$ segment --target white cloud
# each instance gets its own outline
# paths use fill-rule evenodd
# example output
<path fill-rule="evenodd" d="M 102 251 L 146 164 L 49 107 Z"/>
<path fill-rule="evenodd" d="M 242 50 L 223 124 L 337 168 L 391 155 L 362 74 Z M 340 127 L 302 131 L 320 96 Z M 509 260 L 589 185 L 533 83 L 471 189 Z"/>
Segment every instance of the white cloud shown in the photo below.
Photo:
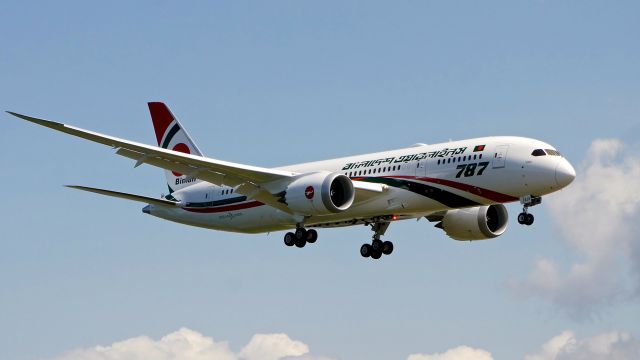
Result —
<path fill-rule="evenodd" d="M 558 355 L 561 351 L 565 352 L 574 350 L 576 347 L 576 341 L 574 333 L 570 331 L 565 331 L 559 335 L 554 337 L 544 344 L 538 354 L 525 356 L 525 360 L 551 360 L 556 359 Z"/>
<path fill-rule="evenodd" d="M 309 353 L 309 347 L 305 344 L 299 341 L 292 340 L 285 334 L 258 334 L 253 336 L 249 343 L 242 349 L 239 355 L 241 359 L 250 360 L 277 360 L 284 357 L 299 356 Z"/>
<path fill-rule="evenodd" d="M 294 360 L 330 360 L 309 354 L 309 347 L 304 343 L 290 339 L 286 334 L 258 334 L 237 354 L 230 349 L 227 342 L 218 342 L 195 331 L 186 328 L 182 328 L 177 331 L 167 335 L 156 341 L 146 336 L 136 337 L 122 341 L 116 342 L 108 346 L 96 346 L 91 348 L 77 349 L 54 358 L 56 360 L 140 360 L 144 359 L 165 360 L 281 360 L 287 359 Z"/>
<path fill-rule="evenodd" d="M 182 328 L 177 331 L 167 335 L 157 341 L 145 336 L 137 337 L 114 343 L 108 346 L 100 346 L 84 349 L 77 349 L 53 359 L 60 360 L 118 360 L 122 359 L 133 360 L 153 359 L 162 360 L 177 359 L 200 360 L 237 360 L 236 356 L 229 348 L 227 342 L 216 342 L 211 338 L 186 328 Z"/>
<path fill-rule="evenodd" d="M 485 350 L 481 349 L 477 349 L 466 346 L 460 346 L 455 348 L 450 349 L 443 353 L 429 354 L 413 354 L 409 356 L 407 360 L 493 360 L 492 354 Z"/>
<path fill-rule="evenodd" d="M 514 288 L 522 294 L 547 299 L 564 310 L 574 319 L 582 319 L 589 316 L 608 305 L 627 298 L 640 288 L 637 284 L 630 286 L 630 274 L 636 282 L 640 277 L 640 246 L 637 235 L 640 231 L 640 222 L 636 218 L 640 210 L 640 156 L 626 153 L 626 146 L 620 140 L 604 139 L 593 142 L 574 183 L 564 190 L 546 199 L 556 226 L 564 239 L 577 254 L 580 259 L 566 268 L 549 258 L 542 258 L 535 261 L 534 268 L 526 280 L 514 283 Z"/>
<path fill-rule="evenodd" d="M 582 340 L 578 340 L 573 332 L 566 331 L 561 334 L 551 339 L 543 345 L 540 351 L 536 354 L 526 356 L 524 360 L 631 360 L 640 358 L 640 342 L 634 339 L 629 333 L 621 332 L 614 332 L 606 333 Z"/>

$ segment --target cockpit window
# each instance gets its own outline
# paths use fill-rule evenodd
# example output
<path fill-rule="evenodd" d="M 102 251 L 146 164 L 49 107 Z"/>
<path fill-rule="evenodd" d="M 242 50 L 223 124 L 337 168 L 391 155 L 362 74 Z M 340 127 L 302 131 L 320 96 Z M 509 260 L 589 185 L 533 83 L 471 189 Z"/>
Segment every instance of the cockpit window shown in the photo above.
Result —
<path fill-rule="evenodd" d="M 554 156 L 561 156 L 561 154 L 556 150 L 550 149 L 546 149 L 546 153 L 549 155 Z"/>
<path fill-rule="evenodd" d="M 531 155 L 534 156 L 545 156 L 546 154 L 544 150 L 542 149 L 535 149 L 532 153 Z"/>

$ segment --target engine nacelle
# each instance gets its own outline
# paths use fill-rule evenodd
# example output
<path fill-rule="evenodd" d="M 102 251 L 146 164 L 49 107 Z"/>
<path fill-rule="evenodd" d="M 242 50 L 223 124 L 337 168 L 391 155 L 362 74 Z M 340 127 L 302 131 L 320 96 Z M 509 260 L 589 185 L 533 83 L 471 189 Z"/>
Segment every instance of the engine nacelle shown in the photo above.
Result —
<path fill-rule="evenodd" d="M 497 237 L 503 234 L 507 227 L 508 217 L 508 213 L 504 205 L 494 205 L 452 210 L 447 212 L 442 221 L 441 226 L 448 236 L 456 240 L 466 241 L 477 240 L 483 240 Z"/>
<path fill-rule="evenodd" d="M 348 209 L 352 204 L 355 198 L 355 192 L 353 184 L 348 177 L 339 173 L 319 172 L 302 176 L 291 183 L 287 187 L 284 200 L 291 209 L 298 213 L 306 215 L 321 215 L 341 212 Z"/>

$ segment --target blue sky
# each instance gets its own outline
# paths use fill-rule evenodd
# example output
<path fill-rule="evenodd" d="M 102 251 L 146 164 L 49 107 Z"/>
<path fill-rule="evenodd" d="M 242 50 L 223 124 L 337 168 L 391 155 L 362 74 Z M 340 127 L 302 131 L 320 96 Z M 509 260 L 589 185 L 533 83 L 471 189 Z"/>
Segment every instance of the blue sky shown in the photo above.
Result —
<path fill-rule="evenodd" d="M 208 156 L 266 167 L 403 147 L 418 142 L 429 143 L 489 135 L 521 135 L 551 142 L 578 168 L 576 185 L 535 208 L 536 225 L 524 229 L 514 221 L 518 206 L 509 206 L 512 219 L 506 234 L 492 241 L 458 244 L 425 221 L 393 223 L 386 237 L 397 245 L 393 255 L 377 262 L 360 259 L 358 247 L 371 236 L 365 227 L 321 231 L 319 242 L 302 250 L 283 247 L 280 233 L 247 236 L 192 228 L 142 215 L 139 204 L 72 191 L 60 185 L 79 184 L 155 196 L 165 191 L 162 170 L 144 166 L 137 168 L 108 148 L 33 126 L 4 115 L 0 125 L 1 159 L 9 173 L 0 179 L 4 193 L 0 216 L 0 359 L 40 359 L 145 335 L 157 340 L 184 327 L 227 344 L 235 355 L 257 334 L 282 333 L 309 346 L 309 355 L 337 359 L 405 359 L 411 354 L 437 354 L 463 345 L 490 352 L 495 359 L 517 359 L 540 352 L 543 344 L 569 330 L 579 347 L 603 334 L 621 334 L 619 342 L 636 346 L 640 331 L 640 257 L 633 214 L 640 202 L 632 190 L 637 184 L 640 125 L 640 88 L 639 3 L 631 1 L 363 2 L 181 2 L 153 1 L 90 3 L 81 1 L 40 2 L 3 1 L 0 28 L 0 104 L 2 108 L 61 121 L 108 134 L 152 144 L 155 140 L 145 102 L 165 100 Z"/>

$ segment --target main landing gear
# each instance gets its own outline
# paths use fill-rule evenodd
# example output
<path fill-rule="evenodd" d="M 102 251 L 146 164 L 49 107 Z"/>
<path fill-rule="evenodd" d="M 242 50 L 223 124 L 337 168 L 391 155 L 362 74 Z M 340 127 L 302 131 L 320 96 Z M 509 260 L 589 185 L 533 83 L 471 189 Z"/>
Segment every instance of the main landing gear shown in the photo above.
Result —
<path fill-rule="evenodd" d="M 307 230 L 303 227 L 297 227 L 295 232 L 287 232 L 284 237 L 284 241 L 285 245 L 290 247 L 295 245 L 296 247 L 300 248 L 304 247 L 307 243 L 315 243 L 318 237 L 318 234 L 316 230 L 312 229 Z"/>
<path fill-rule="evenodd" d="M 520 201 L 523 206 L 523 212 L 518 215 L 518 223 L 520 224 L 529 226 L 533 224 L 534 220 L 534 216 L 527 211 L 529 207 L 537 205 L 541 203 L 542 198 L 538 196 L 529 195 L 521 198 L 520 197 Z"/>
<path fill-rule="evenodd" d="M 370 257 L 374 259 L 379 259 L 383 255 L 390 255 L 393 251 L 393 243 L 389 241 L 384 241 L 380 240 L 380 236 L 384 235 L 384 234 L 389 226 L 388 222 L 383 223 L 381 222 L 371 223 L 372 230 L 374 231 L 373 239 L 371 244 L 363 244 L 360 249 L 360 254 L 364 257 Z"/>

